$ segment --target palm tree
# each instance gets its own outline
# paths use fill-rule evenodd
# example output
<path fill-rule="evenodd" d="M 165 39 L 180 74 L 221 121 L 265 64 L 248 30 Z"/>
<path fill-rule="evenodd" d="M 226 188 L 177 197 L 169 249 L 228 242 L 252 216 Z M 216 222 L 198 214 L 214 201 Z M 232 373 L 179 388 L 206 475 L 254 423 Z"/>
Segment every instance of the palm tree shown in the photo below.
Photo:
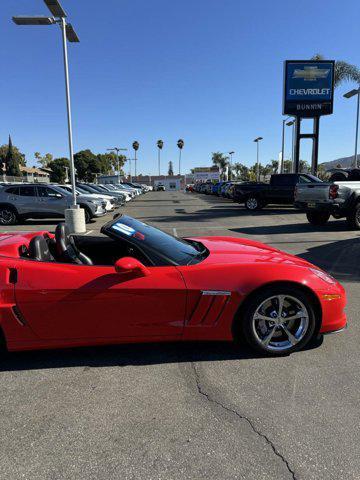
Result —
<path fill-rule="evenodd" d="M 246 166 L 238 162 L 236 162 L 233 167 L 235 172 L 236 178 L 238 180 L 246 181 L 249 180 L 249 168 Z"/>
<path fill-rule="evenodd" d="M 340 60 L 335 62 L 335 66 L 334 83 L 335 88 L 341 85 L 342 83 L 352 81 L 360 85 L 360 69 L 356 66 Z M 316 53 L 310 60 L 323 60 L 325 59 L 322 54 Z"/>
<path fill-rule="evenodd" d="M 212 160 L 213 164 L 219 167 L 221 177 L 224 179 L 227 167 L 228 167 L 229 163 L 229 157 L 220 152 L 216 152 L 212 153 Z"/>

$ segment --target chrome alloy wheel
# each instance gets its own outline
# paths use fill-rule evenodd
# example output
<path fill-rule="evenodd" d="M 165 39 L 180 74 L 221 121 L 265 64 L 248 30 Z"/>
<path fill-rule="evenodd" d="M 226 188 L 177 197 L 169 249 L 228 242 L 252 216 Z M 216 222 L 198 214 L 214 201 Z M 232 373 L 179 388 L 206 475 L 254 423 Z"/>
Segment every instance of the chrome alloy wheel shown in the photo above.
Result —
<path fill-rule="evenodd" d="M 11 225 L 15 223 L 16 223 L 16 216 L 14 212 L 10 209 L 6 208 L 2 208 L 0 211 L 0 224 L 5 225 Z"/>
<path fill-rule="evenodd" d="M 258 206 L 258 202 L 256 198 L 252 197 L 251 197 L 246 200 L 246 204 L 249 210 L 255 210 Z"/>
<path fill-rule="evenodd" d="M 285 351 L 292 348 L 302 340 L 308 331 L 309 325 L 309 312 L 303 303 L 298 299 L 293 296 L 287 295 L 276 295 L 265 299 L 256 310 L 253 316 L 252 323 L 252 327 L 256 341 L 262 345 L 265 349 L 273 351 Z"/>

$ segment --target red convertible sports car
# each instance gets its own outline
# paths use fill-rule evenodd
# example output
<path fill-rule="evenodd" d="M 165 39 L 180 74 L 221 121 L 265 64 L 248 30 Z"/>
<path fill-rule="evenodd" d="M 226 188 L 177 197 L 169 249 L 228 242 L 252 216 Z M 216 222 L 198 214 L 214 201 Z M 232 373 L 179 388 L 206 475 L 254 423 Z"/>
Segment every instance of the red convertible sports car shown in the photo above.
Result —
<path fill-rule="evenodd" d="M 254 348 L 273 355 L 287 354 L 304 347 L 313 336 L 342 330 L 346 325 L 344 289 L 336 280 L 317 267 L 301 259 L 254 241 L 240 238 L 226 237 L 176 238 L 128 216 L 121 215 L 102 227 L 102 236 L 93 237 L 69 235 L 64 224 L 59 224 L 54 235 L 44 231 L 4 233 L 0 235 L 0 277 L 1 287 L 0 310 L 0 334 L 9 351 L 32 349 L 136 342 L 190 340 L 219 340 L 223 341 L 243 338 Z"/>

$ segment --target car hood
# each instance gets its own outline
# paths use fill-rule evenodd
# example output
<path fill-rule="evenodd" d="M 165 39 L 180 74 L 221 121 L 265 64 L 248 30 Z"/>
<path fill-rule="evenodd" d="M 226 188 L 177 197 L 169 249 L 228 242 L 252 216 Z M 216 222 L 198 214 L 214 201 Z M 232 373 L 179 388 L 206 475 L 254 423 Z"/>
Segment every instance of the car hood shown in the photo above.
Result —
<path fill-rule="evenodd" d="M 257 262 L 262 263 L 278 263 L 309 267 L 311 264 L 304 260 L 259 242 L 243 238 L 227 237 L 197 237 L 191 239 L 201 242 L 209 250 L 210 254 L 202 263 L 214 264 L 229 263 L 253 263 Z"/>
<path fill-rule="evenodd" d="M 106 201 L 106 200 L 100 193 L 100 197 L 99 198 L 92 196 L 92 194 L 87 195 L 85 194 L 81 194 L 77 196 L 77 198 L 80 202 L 81 200 L 85 201 L 89 201 L 100 200 Z"/>

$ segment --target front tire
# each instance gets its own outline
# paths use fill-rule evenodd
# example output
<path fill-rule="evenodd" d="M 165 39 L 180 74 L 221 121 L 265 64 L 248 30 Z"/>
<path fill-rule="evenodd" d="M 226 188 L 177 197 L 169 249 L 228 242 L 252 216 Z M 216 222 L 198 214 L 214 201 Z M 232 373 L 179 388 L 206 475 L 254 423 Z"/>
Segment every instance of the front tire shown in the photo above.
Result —
<path fill-rule="evenodd" d="M 1 207 L 0 208 L 0 225 L 7 225 L 5 226 L 11 225 L 15 225 L 18 221 L 18 216 L 15 210 L 9 206 L 3 206 Z"/>
<path fill-rule="evenodd" d="M 271 286 L 263 289 L 257 294 L 253 295 L 244 308 L 242 322 L 242 332 L 247 342 L 251 347 L 264 354 L 276 356 L 287 355 L 304 347 L 314 335 L 316 328 L 316 320 L 314 304 L 310 296 L 297 287 L 280 285 L 282 286 Z"/>
<path fill-rule="evenodd" d="M 250 196 L 246 198 L 245 203 L 245 208 L 250 211 L 254 211 L 259 210 L 264 207 L 263 206 L 258 198 L 254 196 Z"/>

